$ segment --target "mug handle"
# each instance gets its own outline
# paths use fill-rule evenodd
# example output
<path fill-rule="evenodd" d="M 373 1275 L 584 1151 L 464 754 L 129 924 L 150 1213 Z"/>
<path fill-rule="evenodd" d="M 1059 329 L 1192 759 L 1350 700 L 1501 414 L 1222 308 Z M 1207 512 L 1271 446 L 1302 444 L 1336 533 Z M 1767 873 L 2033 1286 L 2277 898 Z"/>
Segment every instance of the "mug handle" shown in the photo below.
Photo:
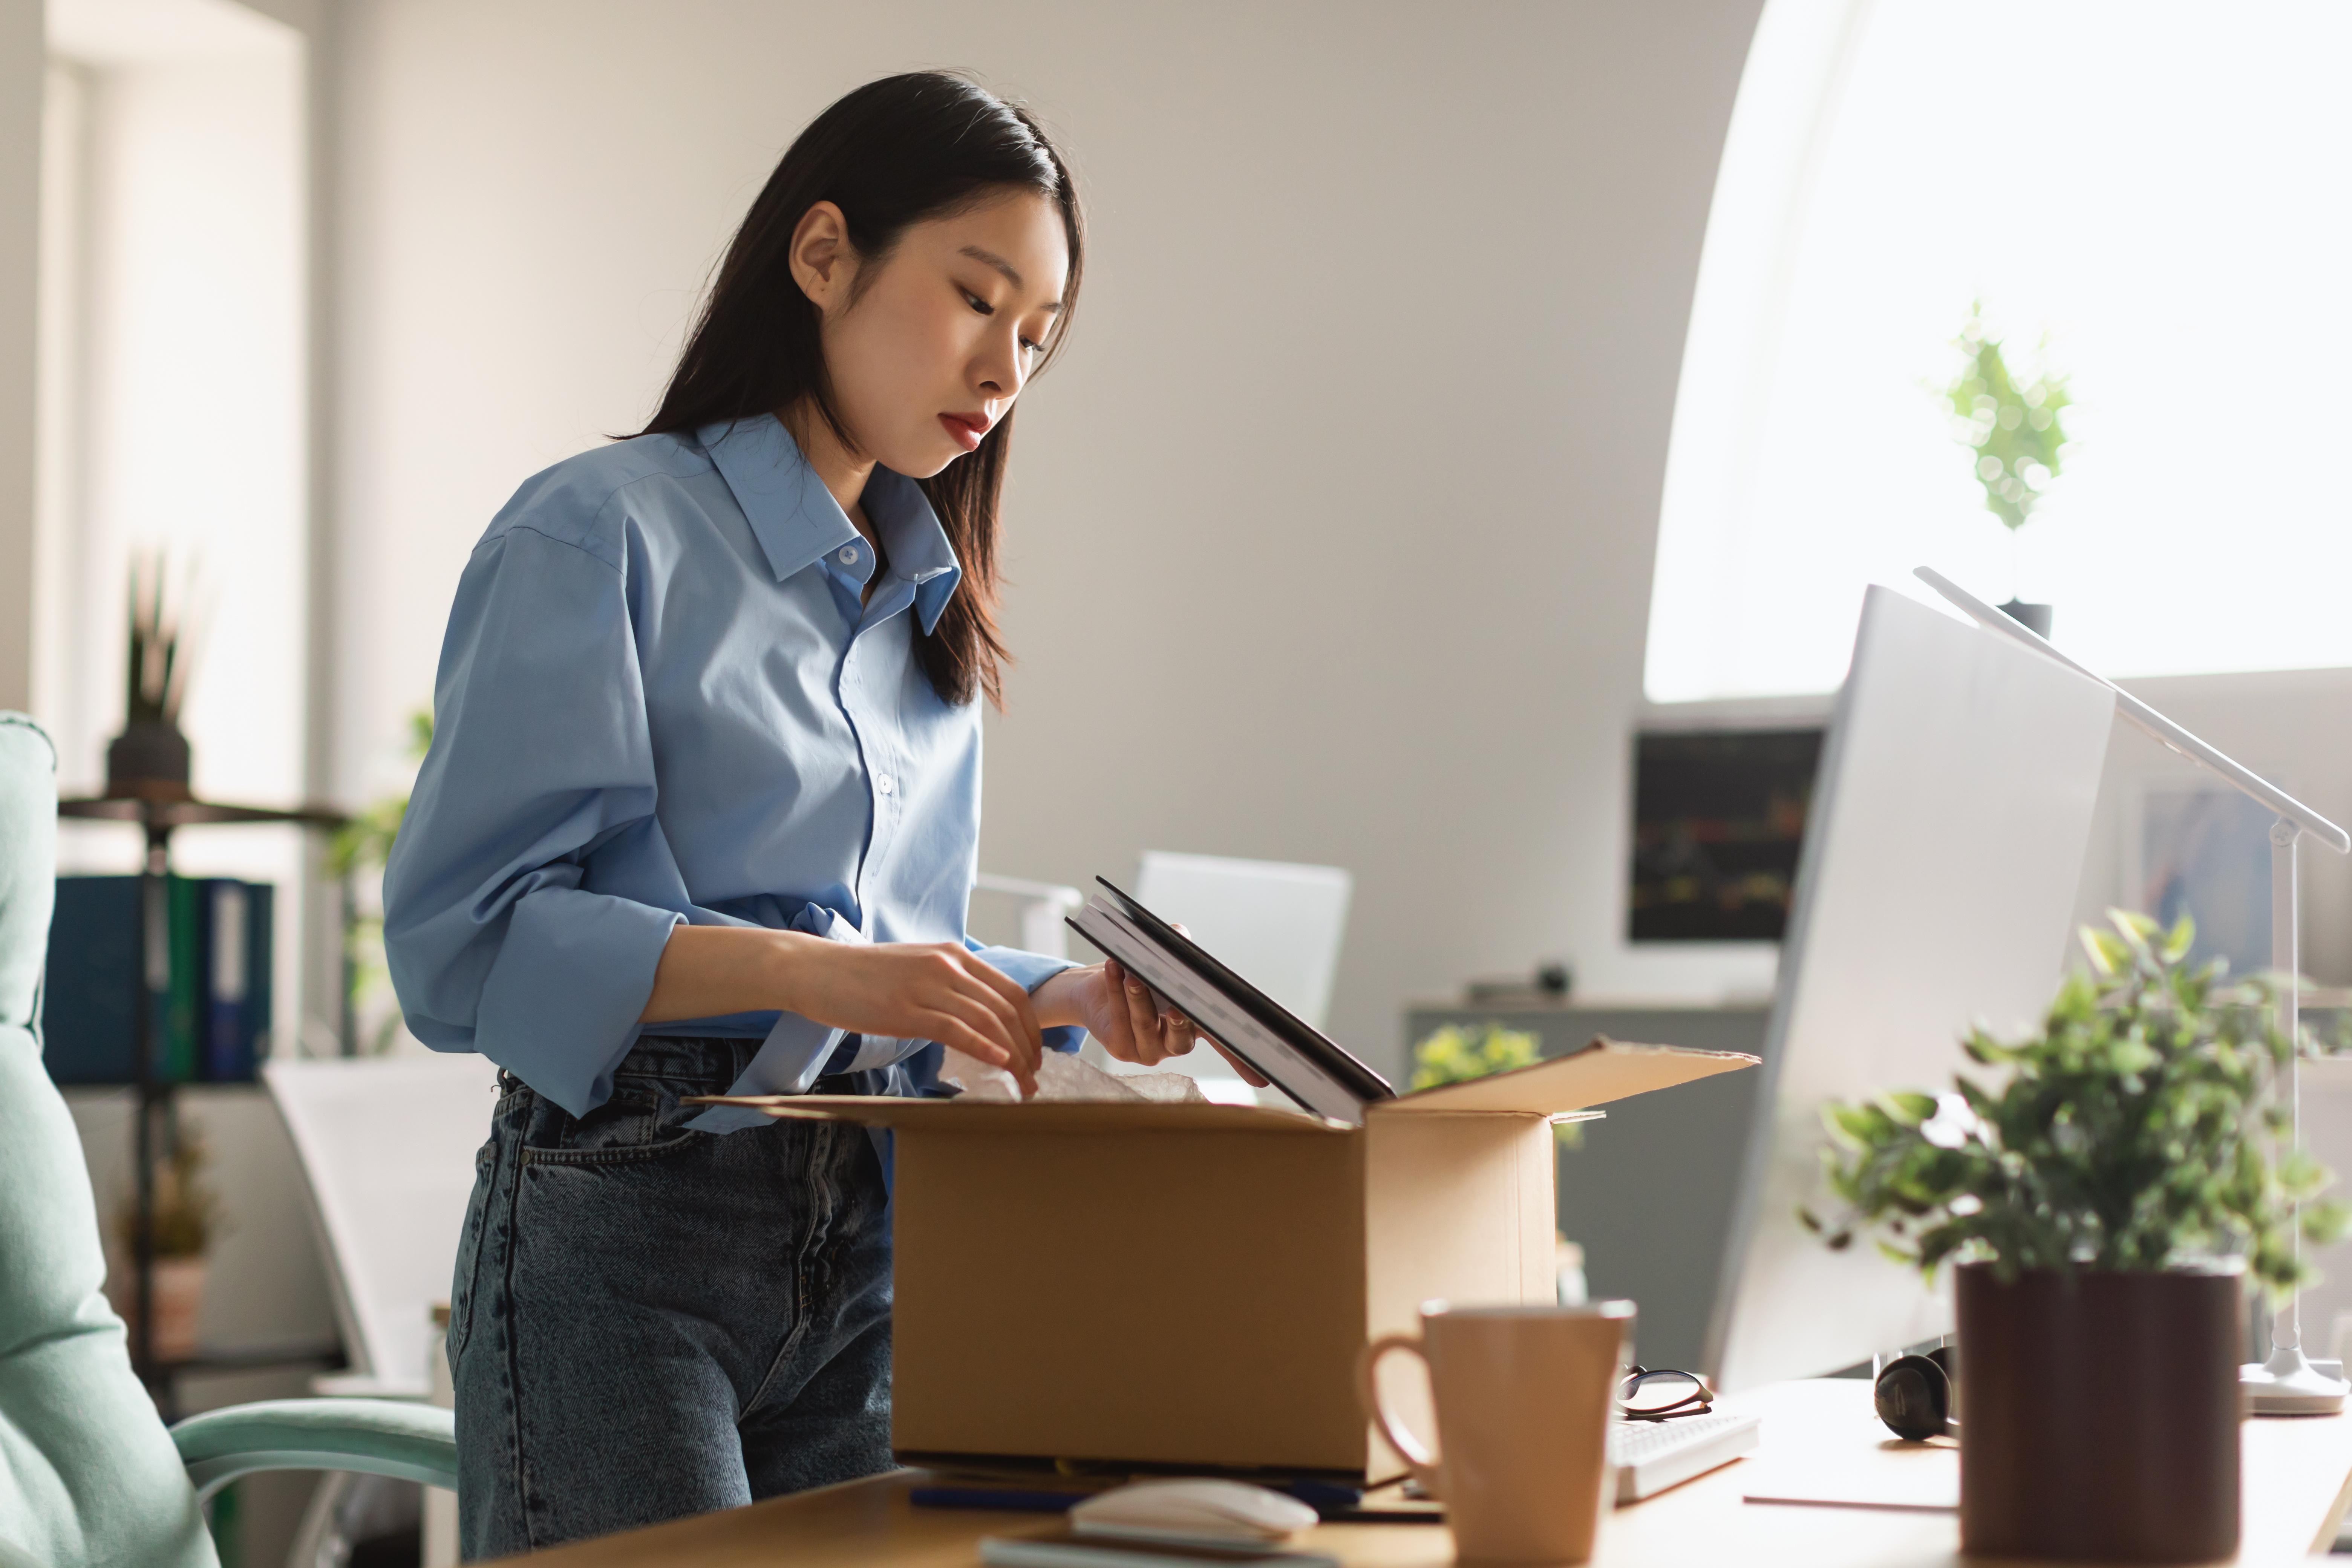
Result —
<path fill-rule="evenodd" d="M 1382 1336 L 1368 1344 L 1360 1356 L 1358 1366 L 1359 1394 L 1363 1408 L 1388 1443 L 1405 1459 L 1412 1478 L 1429 1497 L 1438 1498 L 1438 1458 L 1423 1442 L 1391 1415 L 1381 1401 L 1375 1375 L 1378 1363 L 1391 1351 L 1407 1351 L 1421 1359 L 1427 1369 L 1427 1355 L 1422 1340 L 1416 1335 L 1398 1333 Z"/>

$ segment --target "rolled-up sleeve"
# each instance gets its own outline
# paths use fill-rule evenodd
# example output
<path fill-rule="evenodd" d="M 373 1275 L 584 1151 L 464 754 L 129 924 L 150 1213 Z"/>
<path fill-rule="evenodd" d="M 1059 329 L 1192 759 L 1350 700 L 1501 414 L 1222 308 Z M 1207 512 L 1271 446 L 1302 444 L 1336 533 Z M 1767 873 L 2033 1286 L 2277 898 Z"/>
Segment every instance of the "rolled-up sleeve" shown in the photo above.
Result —
<path fill-rule="evenodd" d="M 1033 994 L 1049 977 L 1077 965 L 1070 961 L 1013 948 L 982 945 L 967 937 L 965 946 L 976 956 Z M 1084 1041 L 1086 1030 L 1073 1026 L 1045 1028 L 1042 1033 L 1046 1048 L 1067 1053 L 1078 1051 Z"/>
<path fill-rule="evenodd" d="M 612 1069 L 634 1042 L 659 957 L 681 912 L 595 886 L 594 857 L 626 836 L 657 837 L 655 767 L 625 578 L 621 567 L 578 545 L 517 524 L 484 541 L 467 565 L 457 595 L 436 680 L 434 740 L 386 867 L 384 942 L 392 978 L 411 1032 L 434 1049 L 480 1051 L 576 1116 L 609 1095 Z"/>

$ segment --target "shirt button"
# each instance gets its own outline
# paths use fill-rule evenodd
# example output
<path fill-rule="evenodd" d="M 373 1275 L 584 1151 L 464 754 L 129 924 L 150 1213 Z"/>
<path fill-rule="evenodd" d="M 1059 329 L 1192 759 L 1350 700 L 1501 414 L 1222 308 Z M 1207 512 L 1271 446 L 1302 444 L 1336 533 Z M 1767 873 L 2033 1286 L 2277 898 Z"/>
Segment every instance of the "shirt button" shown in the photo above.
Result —
<path fill-rule="evenodd" d="M 838 552 L 837 558 L 844 565 L 854 565 L 858 558 L 858 552 L 855 546 L 845 546 Z"/>
<path fill-rule="evenodd" d="M 895 788 L 895 781 L 892 775 L 886 773 L 877 775 L 875 783 L 877 793 L 886 795 L 892 794 Z"/>

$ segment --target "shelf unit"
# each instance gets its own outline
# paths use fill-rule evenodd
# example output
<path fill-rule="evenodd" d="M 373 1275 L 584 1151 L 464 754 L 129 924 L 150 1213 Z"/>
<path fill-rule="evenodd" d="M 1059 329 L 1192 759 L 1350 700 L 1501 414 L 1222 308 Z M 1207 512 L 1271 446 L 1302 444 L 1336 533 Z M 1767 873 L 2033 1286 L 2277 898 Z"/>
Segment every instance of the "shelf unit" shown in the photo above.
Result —
<path fill-rule="evenodd" d="M 140 878 L 137 984 L 133 1005 L 137 1102 L 134 1145 L 137 1226 L 131 1260 L 136 1316 L 131 1327 L 130 1350 L 134 1369 L 168 1421 L 176 1415 L 175 1375 L 184 1372 L 226 1372 L 308 1365 L 333 1368 L 343 1363 L 340 1345 L 294 1346 L 215 1352 L 167 1363 L 153 1355 L 153 1223 L 156 1155 L 177 1141 L 176 1082 L 158 1079 L 152 1009 L 154 936 L 165 928 L 165 887 L 172 834 L 183 826 L 288 825 L 331 832 L 347 822 L 344 814 L 317 805 L 289 809 L 229 805 L 194 800 L 180 790 L 157 788 L 59 801 L 61 819 L 120 821 L 141 828 L 145 839 Z M 348 1055 L 352 1046 L 347 1021 L 342 1047 Z"/>

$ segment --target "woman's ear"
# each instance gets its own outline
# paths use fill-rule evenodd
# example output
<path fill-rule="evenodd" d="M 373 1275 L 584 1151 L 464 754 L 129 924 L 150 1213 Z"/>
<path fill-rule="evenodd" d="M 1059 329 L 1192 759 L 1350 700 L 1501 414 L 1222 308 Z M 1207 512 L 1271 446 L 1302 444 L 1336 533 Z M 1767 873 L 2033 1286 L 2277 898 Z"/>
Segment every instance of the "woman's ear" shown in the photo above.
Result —
<path fill-rule="evenodd" d="M 802 216 L 794 229 L 788 255 L 793 277 L 805 296 L 823 312 L 846 302 L 856 266 L 856 255 L 847 233 L 845 214 L 830 200 L 814 203 Z"/>

